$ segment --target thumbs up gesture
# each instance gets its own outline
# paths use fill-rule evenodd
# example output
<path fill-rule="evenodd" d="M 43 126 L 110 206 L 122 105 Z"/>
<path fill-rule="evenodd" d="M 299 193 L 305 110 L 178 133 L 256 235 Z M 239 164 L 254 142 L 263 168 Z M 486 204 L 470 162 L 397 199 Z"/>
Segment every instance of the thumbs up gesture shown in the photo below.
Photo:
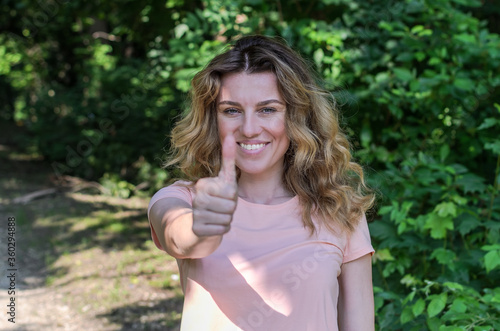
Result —
<path fill-rule="evenodd" d="M 222 149 L 222 165 L 218 177 L 205 178 L 199 179 L 195 185 L 196 193 L 193 202 L 193 224 L 192 229 L 195 234 L 200 237 L 207 236 L 223 235 L 229 231 L 237 201 L 237 187 L 235 163 L 236 149 L 236 143 L 233 135 L 227 135 L 223 142 Z"/>

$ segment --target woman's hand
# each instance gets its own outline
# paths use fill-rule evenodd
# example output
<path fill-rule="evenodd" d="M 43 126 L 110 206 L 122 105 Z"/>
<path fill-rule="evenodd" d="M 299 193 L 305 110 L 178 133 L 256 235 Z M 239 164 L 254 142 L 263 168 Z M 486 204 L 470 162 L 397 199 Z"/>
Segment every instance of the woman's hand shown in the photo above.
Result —
<path fill-rule="evenodd" d="M 237 187 L 235 163 L 236 149 L 236 143 L 233 135 L 227 135 L 222 146 L 222 162 L 221 169 L 217 177 L 205 178 L 198 180 L 195 186 L 196 192 L 193 202 L 193 223 L 192 227 L 193 233 L 200 237 L 222 235 L 229 231 L 233 215 L 236 208 L 237 200 Z"/>

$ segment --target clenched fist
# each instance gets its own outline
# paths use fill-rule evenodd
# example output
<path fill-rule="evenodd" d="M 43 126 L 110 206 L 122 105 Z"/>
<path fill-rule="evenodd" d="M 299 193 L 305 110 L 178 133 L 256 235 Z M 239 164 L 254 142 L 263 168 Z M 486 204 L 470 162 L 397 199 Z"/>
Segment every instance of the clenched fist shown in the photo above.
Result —
<path fill-rule="evenodd" d="M 233 215 L 236 208 L 237 200 L 237 187 L 235 163 L 236 147 L 236 143 L 233 135 L 227 135 L 223 142 L 222 149 L 222 165 L 218 177 L 205 178 L 199 179 L 195 185 L 196 193 L 193 202 L 193 225 L 192 230 L 198 237 L 206 236 L 223 235 L 229 231 Z"/>

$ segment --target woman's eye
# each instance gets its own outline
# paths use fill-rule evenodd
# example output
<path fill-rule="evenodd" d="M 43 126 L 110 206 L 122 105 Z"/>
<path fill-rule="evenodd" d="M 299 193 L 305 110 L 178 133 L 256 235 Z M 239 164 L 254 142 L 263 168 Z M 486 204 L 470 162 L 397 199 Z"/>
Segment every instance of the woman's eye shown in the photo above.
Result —
<path fill-rule="evenodd" d="M 261 112 L 264 113 L 271 113 L 276 112 L 276 109 L 272 108 L 265 108 L 261 109 Z"/>
<path fill-rule="evenodd" d="M 227 108 L 229 109 L 225 109 L 223 112 L 223 113 L 228 114 L 237 114 L 239 111 L 237 109 L 233 108 Z"/>

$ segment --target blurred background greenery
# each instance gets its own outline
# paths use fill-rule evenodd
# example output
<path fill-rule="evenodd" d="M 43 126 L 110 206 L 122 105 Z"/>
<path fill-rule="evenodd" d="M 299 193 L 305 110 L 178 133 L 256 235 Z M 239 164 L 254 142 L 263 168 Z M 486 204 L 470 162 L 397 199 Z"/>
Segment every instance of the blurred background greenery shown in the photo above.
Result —
<path fill-rule="evenodd" d="M 242 35 L 259 34 L 282 37 L 311 63 L 341 106 L 343 123 L 352 141 L 356 159 L 366 167 L 369 184 L 378 192 L 378 206 L 370 213 L 372 241 L 377 251 L 374 257 L 374 273 L 377 325 L 380 330 L 500 330 L 500 20 L 500 3 L 495 0 L 299 0 L 290 1 L 234 0 L 168 0 L 64 1 L 2 0 L 0 6 L 0 121 L 15 128 L 9 141 L 46 163 L 55 179 L 70 176 L 100 183 L 104 194 L 125 198 L 150 195 L 176 175 L 174 170 L 161 168 L 170 129 L 185 107 L 191 77 L 230 42 Z"/>

